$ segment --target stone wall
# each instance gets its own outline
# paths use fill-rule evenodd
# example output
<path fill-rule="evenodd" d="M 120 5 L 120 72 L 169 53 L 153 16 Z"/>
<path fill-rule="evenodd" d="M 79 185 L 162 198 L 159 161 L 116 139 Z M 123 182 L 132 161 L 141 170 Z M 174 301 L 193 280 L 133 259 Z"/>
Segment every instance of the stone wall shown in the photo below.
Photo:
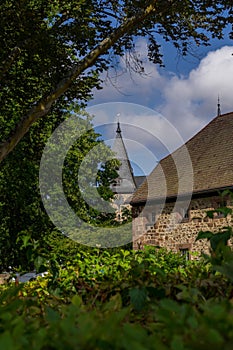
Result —
<path fill-rule="evenodd" d="M 133 223 L 133 245 L 134 249 L 143 249 L 143 245 L 152 245 L 166 248 L 175 252 L 186 251 L 200 254 L 202 252 L 209 253 L 209 244 L 206 239 L 195 242 L 196 237 L 200 231 L 206 231 L 217 232 L 222 228 L 226 226 L 233 226 L 233 218 L 230 214 L 225 218 L 221 215 L 216 214 L 212 220 L 206 214 L 206 210 L 213 210 L 223 205 L 233 208 L 233 203 L 228 199 L 225 203 L 221 203 L 220 197 L 215 196 L 206 198 L 192 199 L 188 208 L 185 202 L 180 201 L 174 208 L 174 203 L 166 203 L 162 209 L 159 204 L 142 207 L 132 207 Z M 198 254 L 190 254 L 191 258 Z"/>

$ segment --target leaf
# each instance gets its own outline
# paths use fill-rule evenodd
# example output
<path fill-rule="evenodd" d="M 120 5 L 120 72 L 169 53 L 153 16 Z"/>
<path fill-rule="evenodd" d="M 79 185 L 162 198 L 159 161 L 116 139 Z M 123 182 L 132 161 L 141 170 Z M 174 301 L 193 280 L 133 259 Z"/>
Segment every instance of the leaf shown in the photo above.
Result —
<path fill-rule="evenodd" d="M 222 198 L 223 197 L 224 197 L 228 195 L 232 196 L 233 194 L 229 189 L 227 189 L 225 190 L 221 193 Z"/>
<path fill-rule="evenodd" d="M 79 307 L 83 304 L 82 299 L 79 295 L 75 294 L 77 295 L 74 295 L 71 302 L 72 302 L 72 304 L 78 307 Z"/>
<path fill-rule="evenodd" d="M 211 249 L 212 247 L 213 251 L 216 251 L 220 244 L 223 245 L 227 245 L 227 243 L 231 236 L 231 229 L 221 232 L 212 235 L 212 237 L 210 239 Z"/>
<path fill-rule="evenodd" d="M 146 288 L 142 287 L 144 288 L 132 288 L 129 292 L 130 300 L 133 306 L 136 311 L 141 311 L 144 307 L 146 302 L 147 296 L 147 292 Z"/>
<path fill-rule="evenodd" d="M 227 207 L 222 207 L 217 209 L 216 208 L 215 212 L 220 213 L 224 215 L 224 217 L 227 217 L 228 214 L 232 214 L 232 209 Z"/>
<path fill-rule="evenodd" d="M 44 272 L 47 270 L 47 267 L 45 266 L 47 261 L 46 260 L 45 258 L 41 256 L 37 256 L 34 260 L 35 270 L 36 268 L 37 273 Z"/>
<path fill-rule="evenodd" d="M 209 231 L 200 231 L 198 234 L 198 235 L 195 241 L 197 241 L 201 239 L 205 239 L 205 238 L 209 240 L 213 235 L 213 233 Z"/>
<path fill-rule="evenodd" d="M 214 212 L 214 210 L 209 210 L 211 211 L 206 211 L 206 216 L 212 219 L 213 219 L 214 215 L 215 210 Z"/>
<path fill-rule="evenodd" d="M 23 243 L 20 248 L 20 249 L 24 248 L 28 246 L 28 243 L 31 238 L 28 234 L 27 236 L 25 236 L 21 237 Z M 31 246 L 31 243 L 30 244 Z"/>

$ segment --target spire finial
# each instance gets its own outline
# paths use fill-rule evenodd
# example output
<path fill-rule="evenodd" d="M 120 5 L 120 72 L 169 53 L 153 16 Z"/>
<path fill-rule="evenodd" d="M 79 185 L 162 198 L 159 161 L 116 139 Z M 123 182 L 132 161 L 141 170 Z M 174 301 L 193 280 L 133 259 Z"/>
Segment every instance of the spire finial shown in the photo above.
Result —
<path fill-rule="evenodd" d="M 117 116 L 117 128 L 116 132 L 119 133 L 121 133 L 120 123 L 119 118 L 120 120 L 120 113 L 118 113 Z"/>
<path fill-rule="evenodd" d="M 221 112 L 220 103 L 220 99 L 218 94 L 218 98 L 217 111 L 217 116 L 221 116 Z"/>

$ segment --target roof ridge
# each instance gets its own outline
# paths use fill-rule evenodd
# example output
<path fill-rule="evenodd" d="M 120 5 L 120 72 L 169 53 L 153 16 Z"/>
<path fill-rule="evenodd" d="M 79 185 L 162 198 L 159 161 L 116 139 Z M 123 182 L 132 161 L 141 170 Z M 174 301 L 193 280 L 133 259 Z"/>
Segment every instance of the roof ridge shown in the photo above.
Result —
<path fill-rule="evenodd" d="M 192 139 L 197 137 L 197 135 L 198 135 L 204 131 L 207 127 L 218 119 L 221 119 L 227 116 L 228 115 L 233 114 L 233 110 L 232 112 L 230 112 L 215 116 L 212 120 L 211 120 L 202 128 L 195 134 L 189 139 L 180 146 L 159 161 L 157 165 L 161 163 L 161 161 L 162 161 L 169 157 L 180 149 L 185 145 L 187 145 L 187 143 L 191 142 Z M 151 173 L 153 172 L 155 168 L 154 168 Z"/>

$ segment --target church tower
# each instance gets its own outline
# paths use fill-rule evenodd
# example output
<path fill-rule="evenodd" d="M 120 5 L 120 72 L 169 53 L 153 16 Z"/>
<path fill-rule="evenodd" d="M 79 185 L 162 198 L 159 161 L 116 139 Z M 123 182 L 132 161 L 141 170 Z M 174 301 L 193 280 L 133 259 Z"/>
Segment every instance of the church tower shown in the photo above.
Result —
<path fill-rule="evenodd" d="M 112 150 L 115 154 L 115 157 L 119 160 L 121 164 L 118 171 L 118 178 L 116 178 L 115 182 L 111 187 L 112 191 L 117 194 L 121 194 L 124 195 L 128 194 L 129 195 L 134 193 L 136 189 L 136 185 L 133 173 L 133 169 L 132 169 L 124 143 L 121 132 L 120 124 L 118 121 L 117 125 L 116 136 L 113 145 Z"/>
<path fill-rule="evenodd" d="M 120 165 L 118 171 L 118 176 L 115 180 L 111 187 L 112 192 L 115 194 L 114 199 L 112 204 L 116 211 L 117 220 L 121 221 L 125 219 L 125 209 L 131 211 L 131 207 L 130 202 L 133 195 L 136 190 L 146 178 L 145 176 L 134 176 L 132 167 L 130 163 L 125 145 L 122 137 L 121 128 L 118 120 L 116 132 L 116 136 L 111 150 L 115 153 L 114 157 L 120 161 Z"/>

